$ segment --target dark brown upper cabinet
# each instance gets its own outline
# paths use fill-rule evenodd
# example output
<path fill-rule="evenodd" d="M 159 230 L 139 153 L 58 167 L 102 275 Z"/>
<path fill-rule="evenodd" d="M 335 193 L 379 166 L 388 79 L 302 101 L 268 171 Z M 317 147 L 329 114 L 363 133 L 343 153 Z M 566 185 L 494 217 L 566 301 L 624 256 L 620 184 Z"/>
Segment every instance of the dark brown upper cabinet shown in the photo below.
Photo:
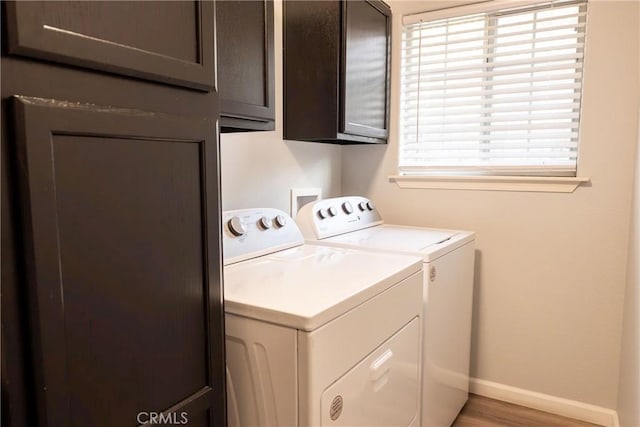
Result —
<path fill-rule="evenodd" d="M 284 139 L 346 144 L 363 143 L 386 143 L 388 135 L 389 109 L 391 9 L 382 1 L 351 0 L 347 1 L 285 1 L 283 13 L 284 63 Z"/>
<path fill-rule="evenodd" d="M 68 2 L 7 2 L 8 46 L 9 53 L 112 73 L 207 91 L 215 89 L 215 76 L 214 7 L 212 2 L 177 1 L 171 2 L 88 2 L 84 1 Z"/>
<path fill-rule="evenodd" d="M 262 130 L 275 130 L 274 23 L 274 6 L 272 0 L 260 1 L 221 1 L 216 4 L 218 64 L 218 81 L 220 100 L 221 128 L 223 132 Z"/>

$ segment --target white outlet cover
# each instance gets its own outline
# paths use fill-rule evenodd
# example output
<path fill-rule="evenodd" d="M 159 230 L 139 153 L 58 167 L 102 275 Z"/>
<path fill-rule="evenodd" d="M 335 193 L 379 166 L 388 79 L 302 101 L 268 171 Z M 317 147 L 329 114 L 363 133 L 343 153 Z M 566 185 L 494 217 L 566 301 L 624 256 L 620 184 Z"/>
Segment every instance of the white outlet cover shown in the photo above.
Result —
<path fill-rule="evenodd" d="M 321 188 L 292 188 L 290 191 L 290 216 L 295 220 L 297 213 L 301 207 L 308 203 L 321 199 Z"/>

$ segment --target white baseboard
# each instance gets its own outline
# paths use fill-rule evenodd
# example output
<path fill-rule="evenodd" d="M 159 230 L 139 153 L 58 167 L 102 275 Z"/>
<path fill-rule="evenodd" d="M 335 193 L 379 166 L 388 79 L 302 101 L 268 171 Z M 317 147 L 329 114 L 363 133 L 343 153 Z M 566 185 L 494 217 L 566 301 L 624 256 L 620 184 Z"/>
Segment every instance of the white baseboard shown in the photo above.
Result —
<path fill-rule="evenodd" d="M 619 427 L 618 419 L 616 411 L 611 409 L 532 391 L 476 378 L 471 378 L 470 383 L 470 392 L 479 395 L 559 415 L 608 427 Z"/>

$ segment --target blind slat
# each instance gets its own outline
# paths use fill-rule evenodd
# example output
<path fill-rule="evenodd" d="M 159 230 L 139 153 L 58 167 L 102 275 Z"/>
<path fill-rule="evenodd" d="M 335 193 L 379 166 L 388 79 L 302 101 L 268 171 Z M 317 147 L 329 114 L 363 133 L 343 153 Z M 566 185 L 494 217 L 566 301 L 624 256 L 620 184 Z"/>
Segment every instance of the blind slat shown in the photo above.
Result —
<path fill-rule="evenodd" d="M 572 60 L 564 60 L 564 63 L 556 63 L 553 65 L 542 66 L 528 65 L 516 69 L 483 71 L 472 73 L 453 75 L 447 75 L 447 81 L 453 81 L 463 79 L 485 79 L 505 76 L 514 76 L 522 74 L 527 74 L 538 75 L 542 73 L 553 75 L 553 72 L 560 71 L 574 70 L 575 69 L 567 66 L 567 62 Z M 408 66 L 403 64 L 404 71 L 413 76 L 415 73 L 415 79 L 420 79 L 424 82 L 438 81 L 442 81 L 442 76 L 429 77 L 430 73 L 426 72 L 420 74 L 419 66 L 415 65 Z M 406 80 L 411 80 L 408 76 Z"/>
<path fill-rule="evenodd" d="M 441 68 L 442 73 L 450 73 L 454 71 L 461 72 L 469 70 L 476 71 L 482 65 L 481 69 L 488 69 L 491 71 L 482 71 L 481 74 L 490 73 L 498 74 L 507 73 L 523 73 L 529 70 L 538 72 L 543 71 L 551 71 L 559 69 L 568 69 L 567 65 L 571 62 L 582 59 L 582 52 L 576 52 L 576 54 L 571 56 L 561 55 L 543 58 L 538 57 L 537 59 L 546 59 L 546 61 L 538 61 L 538 63 L 524 62 L 521 64 L 505 63 L 505 61 L 499 62 L 491 62 L 491 59 L 498 57 L 504 58 L 504 54 L 498 53 L 494 53 L 490 54 L 449 58 L 447 64 L 448 68 Z M 439 70 L 428 69 L 430 65 L 438 65 L 443 63 L 442 59 L 432 60 L 424 60 L 419 56 L 402 58 L 402 66 L 404 74 L 412 74 L 423 70 L 433 74 L 438 74 Z M 539 49 L 526 49 L 514 53 L 514 55 L 528 55 L 530 59 L 532 54 L 539 53 Z M 570 45 L 562 46 L 562 49 L 568 49 L 577 45 L 572 44 Z M 468 75 L 464 74 L 458 78 L 467 78 Z M 539 65 L 544 62 L 551 63 L 550 65 Z M 449 79 L 458 77 L 449 75 Z M 450 65 L 460 63 L 465 63 L 462 65 Z M 584 44 L 579 44 L 578 47 L 584 47 Z M 514 69 L 514 67 L 523 66 L 519 69 Z M 428 55 L 427 58 L 432 58 L 432 55 Z M 489 63 L 493 66 L 484 66 Z M 501 70 L 508 67 L 508 70 Z M 549 52 L 554 52 L 552 48 Z M 496 67 L 498 71 L 493 71 Z"/>
<path fill-rule="evenodd" d="M 524 121 L 537 121 L 560 120 L 570 120 L 579 118 L 579 113 L 575 112 L 571 112 L 570 113 L 536 114 L 504 115 L 505 116 L 495 115 L 491 117 L 491 122 L 496 123 Z M 463 118 L 459 117 L 451 118 L 448 114 L 446 118 L 440 118 L 440 117 L 424 119 L 418 119 L 418 124 L 427 126 L 434 125 L 442 125 L 446 126 L 451 125 L 459 125 L 479 123 L 485 122 L 486 118 L 482 115 L 478 115 L 474 117 Z"/>
<path fill-rule="evenodd" d="M 477 150 L 482 148 L 483 144 L 475 142 L 457 142 L 455 143 L 432 143 L 426 144 L 418 143 L 410 143 L 405 146 L 409 150 L 416 150 L 421 152 L 425 152 L 437 150 Z M 545 148 L 552 148 L 556 147 L 563 148 L 577 148 L 577 141 L 559 142 L 537 142 L 523 142 L 519 143 L 501 142 L 492 142 L 492 148 L 501 149 L 529 149 L 534 148 L 538 149 Z M 427 145 L 426 149 L 422 145 Z"/>
<path fill-rule="evenodd" d="M 415 92 L 426 98 L 437 100 L 437 99 L 452 100 L 461 98 L 480 97 L 486 97 L 498 95 L 512 95 L 522 93 L 530 93 L 532 97 L 534 93 L 572 90 L 581 89 L 581 83 L 563 83 L 561 84 L 550 84 L 541 86 L 525 87 L 519 87 L 495 89 L 489 89 L 494 85 L 489 85 L 482 88 L 477 86 L 469 88 L 474 90 L 454 92 L 450 94 L 445 93 L 441 95 L 433 93 L 437 91 L 426 88 Z M 573 92 L 570 92 L 572 97 Z"/>
<path fill-rule="evenodd" d="M 486 103 L 475 100 L 456 100 L 456 101 L 448 99 L 440 100 L 437 102 L 425 101 L 421 101 L 423 105 L 429 108 L 433 108 L 454 107 L 472 105 L 480 105 L 484 104 L 491 105 L 495 105 L 505 103 L 513 103 L 546 101 L 570 100 L 580 100 L 580 93 L 575 93 L 572 97 L 562 93 L 560 94 L 553 94 L 529 96 L 511 97 L 491 100 L 490 102 Z M 418 100 L 418 94 L 413 94 L 411 98 L 405 99 L 405 101 L 409 102 L 413 100 Z"/>
<path fill-rule="evenodd" d="M 542 82 L 547 82 L 559 80 L 581 80 L 582 73 L 572 71 L 564 74 L 542 75 L 537 77 L 504 79 L 505 80 L 492 80 L 488 82 L 492 87 L 517 84 L 522 84 Z M 420 83 L 420 90 L 425 91 L 447 90 L 460 89 L 474 87 L 478 87 L 478 82 L 474 81 L 465 83 L 451 83 L 446 79 L 441 79 L 437 80 L 433 79 L 426 82 L 418 78 L 405 81 L 402 85 L 410 85 L 416 83 Z"/>
<path fill-rule="evenodd" d="M 510 152 L 488 151 L 479 151 L 474 153 L 467 153 L 469 152 L 460 153 L 444 154 L 439 157 L 439 160 L 451 159 L 460 161 L 472 159 L 507 159 L 511 158 L 526 159 L 549 159 L 551 164 L 556 159 L 562 161 L 562 159 L 575 159 L 578 155 L 574 152 L 569 151 L 566 153 L 556 151 L 552 152 L 539 152 L 523 151 L 514 153 Z M 427 161 L 429 158 L 418 156 L 413 157 L 409 156 L 405 160 Z M 440 162 L 435 161 L 432 163 L 437 164 Z"/>
<path fill-rule="evenodd" d="M 580 106 L 580 102 L 561 102 L 551 103 L 546 100 L 542 105 L 533 105 L 526 100 L 518 105 L 512 105 L 502 106 L 495 104 L 485 107 L 480 106 L 476 107 L 477 103 L 471 108 L 462 108 L 454 107 L 446 109 L 446 117 L 451 121 L 456 120 L 461 116 L 466 116 L 484 114 L 501 114 L 507 112 L 526 112 L 533 116 L 542 112 L 548 113 L 557 112 L 576 111 Z M 429 112 L 435 115 L 427 115 L 427 117 L 434 117 L 439 121 L 442 111 L 444 107 L 431 107 L 424 103 L 413 102 L 405 104 L 401 108 L 401 118 L 406 119 L 412 117 L 416 120 L 416 115 L 419 110 L 423 112 Z M 572 101 L 570 100 L 560 99 L 559 101 Z M 428 110 L 437 110 L 435 111 L 426 111 Z"/>
<path fill-rule="evenodd" d="M 436 69 L 425 69 L 424 72 L 433 75 L 455 72 L 462 72 L 471 70 L 475 71 L 508 67 L 523 65 L 534 65 L 564 61 L 576 61 L 573 67 L 568 67 L 568 69 L 574 68 L 576 63 L 584 57 L 582 51 L 570 54 L 562 54 L 558 55 L 529 58 L 508 61 L 492 62 L 485 61 L 480 63 L 469 64 L 462 66 L 447 66 Z"/>
<path fill-rule="evenodd" d="M 536 134 L 522 133 L 510 135 L 496 135 L 486 136 L 483 140 L 483 136 L 474 135 L 444 136 L 425 138 L 419 138 L 418 141 L 421 141 L 427 144 L 431 142 L 443 142 L 450 141 L 454 142 L 463 141 L 479 141 L 486 140 L 488 144 L 492 141 L 509 140 L 529 140 L 544 139 L 542 140 L 553 139 L 568 140 L 577 138 L 578 134 L 576 131 L 569 131 L 562 133 L 552 132 Z"/>
<path fill-rule="evenodd" d="M 551 123 L 529 124 L 522 124 L 518 125 L 514 124 L 486 125 L 466 126 L 462 127 L 448 126 L 444 127 L 438 124 L 419 124 L 420 128 L 425 130 L 429 133 L 439 135 L 452 134 L 475 133 L 490 132 L 496 135 L 501 135 L 502 132 L 511 132 L 521 130 L 531 131 L 536 130 L 547 130 L 552 129 L 556 130 L 569 129 L 577 129 L 577 122 L 571 123 Z"/>

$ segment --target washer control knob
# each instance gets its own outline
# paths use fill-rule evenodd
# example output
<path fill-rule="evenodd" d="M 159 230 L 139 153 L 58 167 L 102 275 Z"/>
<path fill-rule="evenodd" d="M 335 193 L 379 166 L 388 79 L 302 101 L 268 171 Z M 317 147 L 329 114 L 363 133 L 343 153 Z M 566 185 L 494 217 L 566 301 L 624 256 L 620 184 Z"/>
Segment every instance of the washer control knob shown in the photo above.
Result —
<path fill-rule="evenodd" d="M 328 212 L 330 216 L 335 217 L 338 213 L 337 209 L 333 206 L 332 206 L 328 208 Z"/>
<path fill-rule="evenodd" d="M 242 221 L 240 217 L 236 216 L 233 216 L 228 222 L 228 226 L 229 230 L 233 235 L 238 236 L 238 237 L 243 235 L 247 232 L 247 228 L 243 221 Z"/>
<path fill-rule="evenodd" d="M 347 201 L 343 203 L 342 206 L 343 211 L 347 214 L 349 214 L 353 213 L 353 207 L 349 201 Z"/>
<path fill-rule="evenodd" d="M 271 223 L 270 219 L 266 216 L 262 216 L 258 222 L 258 224 L 263 230 L 267 230 L 271 228 Z"/>
<path fill-rule="evenodd" d="M 373 203 L 374 202 L 368 201 L 366 204 L 368 210 L 372 211 L 376 208 L 375 207 Z"/>
<path fill-rule="evenodd" d="M 277 228 L 281 228 L 285 226 L 287 222 L 286 217 L 282 215 L 277 215 L 274 219 L 274 223 Z"/>
<path fill-rule="evenodd" d="M 320 219 L 325 219 L 328 217 L 328 213 L 327 209 L 323 208 L 322 207 L 319 211 L 318 209 L 317 215 L 318 215 Z"/>
<path fill-rule="evenodd" d="M 358 207 L 360 211 L 365 211 L 367 209 L 367 205 L 366 202 L 362 201 L 358 204 Z"/>

